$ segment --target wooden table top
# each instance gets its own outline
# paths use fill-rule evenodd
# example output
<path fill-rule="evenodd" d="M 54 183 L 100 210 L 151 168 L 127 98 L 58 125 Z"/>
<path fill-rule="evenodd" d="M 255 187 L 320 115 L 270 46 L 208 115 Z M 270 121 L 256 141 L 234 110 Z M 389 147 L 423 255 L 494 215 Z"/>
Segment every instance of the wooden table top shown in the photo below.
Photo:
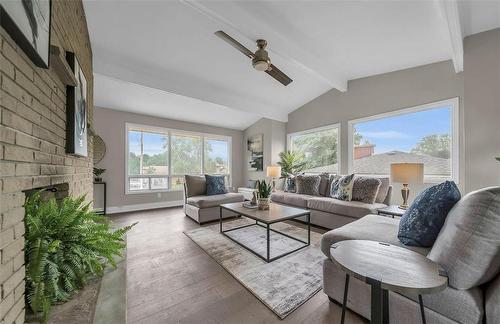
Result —
<path fill-rule="evenodd" d="M 439 265 L 419 253 L 400 247 L 385 243 L 363 240 L 348 240 L 333 244 L 330 250 L 333 262 L 346 272 L 356 278 L 365 282 L 367 278 L 374 279 L 380 281 L 383 289 L 404 293 L 424 294 L 435 293 L 443 290 L 447 287 L 448 279 L 447 277 L 439 273 Z"/>
<path fill-rule="evenodd" d="M 243 207 L 243 203 L 240 202 L 236 203 L 221 204 L 220 207 L 230 210 L 241 215 L 245 216 L 263 223 L 270 224 L 306 215 L 310 213 L 309 210 L 270 203 L 268 210 L 258 210 L 257 208 L 253 209 Z"/>

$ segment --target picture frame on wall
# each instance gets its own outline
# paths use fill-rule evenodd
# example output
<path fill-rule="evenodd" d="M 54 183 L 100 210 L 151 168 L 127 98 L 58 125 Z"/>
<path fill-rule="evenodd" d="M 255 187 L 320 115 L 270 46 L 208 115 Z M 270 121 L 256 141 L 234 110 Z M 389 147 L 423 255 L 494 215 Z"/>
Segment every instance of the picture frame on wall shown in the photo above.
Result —
<path fill-rule="evenodd" d="M 76 56 L 71 52 L 66 52 L 66 59 L 77 80 L 76 86 L 67 86 L 67 98 L 66 102 L 67 120 L 67 128 L 66 153 L 85 157 L 88 156 L 87 143 L 87 126 L 88 112 L 87 89 L 87 81 Z"/>
<path fill-rule="evenodd" d="M 258 172 L 263 171 L 263 153 L 264 149 L 263 144 L 263 134 L 259 134 L 251 136 L 247 139 L 247 157 L 248 171 L 253 171 Z"/>
<path fill-rule="evenodd" d="M 10 36 L 25 53 L 36 66 L 47 69 L 49 67 L 50 47 L 51 21 L 51 0 L 20 0 L 16 1 L 10 0 L 0 0 L 0 25 L 7 31 Z"/>

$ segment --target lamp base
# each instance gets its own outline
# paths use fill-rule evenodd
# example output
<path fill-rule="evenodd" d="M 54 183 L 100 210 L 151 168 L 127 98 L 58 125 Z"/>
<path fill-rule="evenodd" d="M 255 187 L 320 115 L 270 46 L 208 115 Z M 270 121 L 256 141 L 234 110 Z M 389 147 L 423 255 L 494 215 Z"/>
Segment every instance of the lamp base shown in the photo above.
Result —
<path fill-rule="evenodd" d="M 408 184 L 403 184 L 403 189 L 402 187 L 401 192 L 403 200 L 403 201 L 401 205 L 399 205 L 399 208 L 402 209 L 406 210 L 409 206 L 408 205 L 408 199 L 410 191 L 409 192 Z"/>

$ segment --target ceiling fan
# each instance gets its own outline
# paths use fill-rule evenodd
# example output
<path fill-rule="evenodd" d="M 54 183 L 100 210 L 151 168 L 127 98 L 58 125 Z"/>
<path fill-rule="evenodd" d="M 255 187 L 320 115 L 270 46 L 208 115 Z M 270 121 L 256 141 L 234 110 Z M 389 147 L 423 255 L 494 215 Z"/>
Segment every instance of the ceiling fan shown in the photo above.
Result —
<path fill-rule="evenodd" d="M 293 80 L 271 63 L 268 53 L 265 49 L 267 45 L 267 41 L 262 39 L 256 41 L 258 49 L 254 53 L 223 31 L 219 31 L 215 32 L 215 36 L 216 35 L 244 54 L 246 56 L 251 59 L 254 68 L 259 71 L 263 71 L 281 83 L 286 86 L 292 82 Z"/>

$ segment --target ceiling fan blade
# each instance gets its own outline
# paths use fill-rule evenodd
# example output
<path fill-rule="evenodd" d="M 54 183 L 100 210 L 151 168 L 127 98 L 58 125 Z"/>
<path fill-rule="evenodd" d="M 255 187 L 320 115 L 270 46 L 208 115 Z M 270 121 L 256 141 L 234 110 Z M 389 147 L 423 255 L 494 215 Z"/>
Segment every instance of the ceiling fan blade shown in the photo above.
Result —
<path fill-rule="evenodd" d="M 240 43 L 223 31 L 222 32 L 221 30 L 214 33 L 223 40 L 225 41 L 251 59 L 255 58 L 254 57 L 254 53 L 252 52 Z"/>
<path fill-rule="evenodd" d="M 265 71 L 268 74 L 281 83 L 285 86 L 286 86 L 292 82 L 293 80 L 275 66 L 272 64 L 271 63 L 270 69 Z"/>

